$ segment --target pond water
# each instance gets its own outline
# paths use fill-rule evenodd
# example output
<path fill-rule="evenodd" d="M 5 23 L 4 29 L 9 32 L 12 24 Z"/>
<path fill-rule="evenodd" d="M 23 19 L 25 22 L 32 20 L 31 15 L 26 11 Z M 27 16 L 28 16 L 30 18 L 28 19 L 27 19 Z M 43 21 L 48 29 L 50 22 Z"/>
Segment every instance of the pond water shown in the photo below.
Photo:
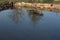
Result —
<path fill-rule="evenodd" d="M 52 12 L 46 11 L 42 11 L 38 10 L 43 14 L 41 15 L 37 14 L 33 14 L 29 13 L 30 12 L 26 9 L 21 9 L 23 10 L 17 9 L 8 9 L 10 10 L 6 10 L 0 11 L 0 40 L 60 40 L 60 12 Z"/>

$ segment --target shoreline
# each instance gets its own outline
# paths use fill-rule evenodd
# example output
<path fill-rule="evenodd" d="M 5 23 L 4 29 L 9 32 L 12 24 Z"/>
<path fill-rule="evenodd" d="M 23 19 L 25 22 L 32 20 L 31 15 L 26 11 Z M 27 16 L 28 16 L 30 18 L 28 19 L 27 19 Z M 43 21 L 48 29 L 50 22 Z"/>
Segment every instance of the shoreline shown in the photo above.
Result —
<path fill-rule="evenodd" d="M 51 6 L 50 2 L 49 4 L 47 3 L 29 3 L 21 2 L 23 3 L 18 2 L 17 1 L 14 5 L 15 8 L 19 8 L 23 7 L 28 8 L 26 7 L 30 8 L 41 9 L 49 9 L 56 10 L 60 11 L 60 4 L 54 4 Z"/>
<path fill-rule="evenodd" d="M 0 5 L 0 10 L 2 10 L 11 8 L 14 9 L 12 8 L 16 9 L 27 8 L 31 8 L 33 11 L 33 9 L 44 10 L 51 10 L 60 11 L 60 4 L 47 3 L 33 3 L 21 2 L 14 2 L 16 3 L 12 2 L 5 2 L 1 4 Z"/>

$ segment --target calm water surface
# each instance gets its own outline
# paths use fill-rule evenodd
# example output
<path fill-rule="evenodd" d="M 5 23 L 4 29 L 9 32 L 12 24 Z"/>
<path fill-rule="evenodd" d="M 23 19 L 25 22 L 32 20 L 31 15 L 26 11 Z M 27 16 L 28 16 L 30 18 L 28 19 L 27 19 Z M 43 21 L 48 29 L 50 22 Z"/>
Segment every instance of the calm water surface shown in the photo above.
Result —
<path fill-rule="evenodd" d="M 13 10 L 10 9 L 8 10 L 0 11 L 0 40 L 60 40 L 60 12 L 56 12 L 42 11 L 42 14 L 44 15 L 37 15 L 29 13 L 29 11 L 25 9 L 20 10 L 12 9 Z"/>

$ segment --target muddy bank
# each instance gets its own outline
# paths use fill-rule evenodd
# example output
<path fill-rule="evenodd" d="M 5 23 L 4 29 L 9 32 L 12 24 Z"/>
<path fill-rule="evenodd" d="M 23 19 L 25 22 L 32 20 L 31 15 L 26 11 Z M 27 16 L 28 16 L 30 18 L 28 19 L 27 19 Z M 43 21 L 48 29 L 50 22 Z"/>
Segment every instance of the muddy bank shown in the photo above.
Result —
<path fill-rule="evenodd" d="M 17 1 L 14 5 L 15 8 L 19 8 L 23 7 L 28 8 L 26 7 L 30 8 L 41 9 L 50 9 L 60 11 L 60 4 L 52 4 L 40 3 L 29 3 L 21 2 L 23 3 L 18 2 Z"/>

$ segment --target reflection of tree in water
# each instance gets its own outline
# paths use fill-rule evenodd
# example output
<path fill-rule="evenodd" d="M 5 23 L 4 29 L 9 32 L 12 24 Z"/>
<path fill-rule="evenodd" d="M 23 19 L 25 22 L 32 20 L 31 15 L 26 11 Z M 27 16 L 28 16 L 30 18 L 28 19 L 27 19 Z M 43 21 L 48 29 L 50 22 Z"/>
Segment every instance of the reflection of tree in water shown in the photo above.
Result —
<path fill-rule="evenodd" d="M 21 15 L 21 10 L 19 10 L 15 9 L 11 15 L 8 16 L 15 22 L 18 23 L 20 19 Z"/>
<path fill-rule="evenodd" d="M 36 25 L 38 21 L 40 21 L 43 16 L 42 10 L 41 12 L 33 11 L 29 11 L 29 14 L 31 17 L 34 28 L 35 26 Z"/>

